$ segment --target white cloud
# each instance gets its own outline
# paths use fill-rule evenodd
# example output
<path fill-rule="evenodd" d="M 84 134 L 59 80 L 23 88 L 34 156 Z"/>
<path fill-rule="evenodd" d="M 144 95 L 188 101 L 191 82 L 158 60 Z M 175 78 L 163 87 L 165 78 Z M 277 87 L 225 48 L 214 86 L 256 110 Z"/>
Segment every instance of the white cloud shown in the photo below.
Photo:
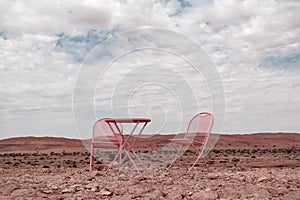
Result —
<path fill-rule="evenodd" d="M 72 113 L 70 104 L 72 92 L 72 86 L 79 66 L 71 63 L 71 58 L 67 55 L 53 51 L 56 40 L 55 36 L 23 34 L 17 37 L 10 37 L 6 40 L 0 38 L 0 49 L 2 53 L 0 56 L 0 67 L 1 71 L 0 82 L 1 86 L 0 90 L 1 98 L 1 119 L 2 123 L 1 128 L 2 137 L 7 137 L 22 134 L 23 131 L 26 134 L 55 134 L 54 129 L 46 127 L 55 122 L 60 122 L 63 118 L 65 123 L 69 124 L 72 120 Z M 60 130 L 61 133 L 73 131 L 73 128 L 67 128 L 67 130 Z"/>
<path fill-rule="evenodd" d="M 300 131 L 297 119 L 299 115 L 300 85 L 300 28 L 299 15 L 300 3 L 294 0 L 283 1 L 265 0 L 261 1 L 255 0 L 248 1 L 228 0 L 204 1 L 189 1 L 183 6 L 184 1 L 156 1 L 152 0 L 140 1 L 117 1 L 101 2 L 94 0 L 75 2 L 70 0 L 60 1 L 0 1 L 0 81 L 1 85 L 0 118 L 3 122 L 0 126 L 1 137 L 9 137 L 8 133 L 17 135 L 24 129 L 30 134 L 62 134 L 74 138 L 74 131 L 72 125 L 71 99 L 74 82 L 80 66 L 80 62 L 95 45 L 101 43 L 101 38 L 112 37 L 120 32 L 142 27 L 152 26 L 174 30 L 187 35 L 197 41 L 204 49 L 215 63 L 223 81 L 226 94 L 227 115 L 224 132 L 290 131 Z M 132 54 L 131 61 L 131 66 L 151 63 L 154 58 L 157 64 L 161 62 L 169 66 L 176 66 L 178 71 L 191 81 L 195 81 L 193 76 L 187 72 L 181 71 L 181 62 L 160 52 L 147 56 Z M 117 70 L 119 65 L 129 63 L 123 60 L 113 68 L 111 84 L 125 71 Z M 175 42 L 181 42 L 167 36 L 159 39 L 170 46 Z M 147 39 L 139 38 L 131 38 L 138 40 L 137 47 L 147 44 Z M 134 100 L 136 104 L 140 104 L 146 93 L 138 95 Z M 105 89 L 104 95 L 100 98 L 108 103 L 110 96 Z M 187 46 L 182 46 L 180 52 L 194 52 Z M 161 110 L 157 106 L 152 114 L 156 114 Z M 159 96 L 154 95 L 152 101 L 158 101 Z M 19 120 L 19 126 L 15 126 L 15 119 Z M 102 30 L 104 34 L 96 37 Z M 107 109 L 102 113 L 110 113 Z M 161 96 L 162 103 L 165 97 Z M 118 51 L 120 46 L 114 48 Z M 57 42 L 62 42 L 60 47 Z"/>

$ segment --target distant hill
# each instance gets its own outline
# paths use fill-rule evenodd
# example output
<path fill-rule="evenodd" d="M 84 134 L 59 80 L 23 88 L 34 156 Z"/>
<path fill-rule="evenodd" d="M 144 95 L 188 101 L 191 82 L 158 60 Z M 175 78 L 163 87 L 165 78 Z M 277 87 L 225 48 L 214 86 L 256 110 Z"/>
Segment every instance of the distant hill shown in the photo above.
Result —
<path fill-rule="evenodd" d="M 300 134 L 292 133 L 256 133 L 254 134 L 228 134 L 220 135 L 215 149 L 249 149 L 258 148 L 262 149 L 283 148 L 300 148 Z M 52 152 L 64 151 L 68 152 L 73 151 L 86 151 L 84 144 L 89 148 L 90 140 L 86 140 L 82 141 L 78 139 L 71 139 L 55 137 L 31 137 L 24 137 L 12 138 L 0 140 L 0 153 L 11 152 L 32 152 L 36 151 L 45 152 Z M 153 136 L 138 140 L 137 147 L 144 149 L 149 149 L 149 150 L 158 148 L 167 144 L 170 138 L 174 138 L 175 135 L 153 135 Z"/>
<path fill-rule="evenodd" d="M 84 147 L 82 141 L 78 139 L 71 139 L 55 137 L 35 137 L 29 136 L 31 137 L 22 137 L 12 138 L 0 140 L 0 152 L 8 152 L 29 151 L 59 151 L 64 150 L 68 151 L 72 150 L 84 150 Z"/>

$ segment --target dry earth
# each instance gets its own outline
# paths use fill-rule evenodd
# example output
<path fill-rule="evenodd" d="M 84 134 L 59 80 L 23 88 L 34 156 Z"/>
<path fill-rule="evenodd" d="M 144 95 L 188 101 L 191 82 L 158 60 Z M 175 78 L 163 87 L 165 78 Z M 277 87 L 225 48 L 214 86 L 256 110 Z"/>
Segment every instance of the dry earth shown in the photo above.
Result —
<path fill-rule="evenodd" d="M 300 134 L 279 133 L 275 134 L 263 133 L 259 134 L 239 135 L 221 135 L 216 146 L 207 156 L 208 170 L 201 162 L 187 175 L 185 163 L 195 158 L 195 152 L 188 150 L 168 172 L 163 168 L 149 171 L 143 173 L 129 172 L 110 170 L 107 176 L 103 176 L 102 167 L 98 166 L 96 171 L 90 173 L 88 169 L 89 163 L 89 155 L 80 140 L 72 139 L 44 137 L 35 137 L 15 138 L 0 140 L 0 199 L 108 199 L 292 199 L 300 199 Z M 157 135 L 138 144 L 144 153 L 149 153 L 159 145 L 173 137 L 172 135 L 164 136 Z"/>

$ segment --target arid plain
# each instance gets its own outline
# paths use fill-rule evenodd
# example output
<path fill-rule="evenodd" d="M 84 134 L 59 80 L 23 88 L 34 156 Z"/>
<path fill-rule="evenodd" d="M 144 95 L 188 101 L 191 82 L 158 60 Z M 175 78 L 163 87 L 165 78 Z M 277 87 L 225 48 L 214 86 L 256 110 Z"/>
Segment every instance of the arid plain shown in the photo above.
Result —
<path fill-rule="evenodd" d="M 190 150 L 177 160 L 172 168 L 167 172 L 164 167 L 142 173 L 112 170 L 104 177 L 102 165 L 97 166 L 95 171 L 89 173 L 89 153 L 83 145 L 82 140 L 50 137 L 31 137 L 13 138 L 0 140 L 0 199 L 127 199 L 289 199 L 293 200 L 300 199 L 300 134 L 294 133 L 257 133 L 259 134 L 229 135 L 220 135 L 217 144 L 206 157 L 208 169 L 200 162 L 190 173 L 186 173 L 186 162 L 195 159 L 195 153 Z M 139 141 L 140 151 L 151 154 L 151 151 L 168 142 L 175 135 L 156 135 L 146 140 Z"/>

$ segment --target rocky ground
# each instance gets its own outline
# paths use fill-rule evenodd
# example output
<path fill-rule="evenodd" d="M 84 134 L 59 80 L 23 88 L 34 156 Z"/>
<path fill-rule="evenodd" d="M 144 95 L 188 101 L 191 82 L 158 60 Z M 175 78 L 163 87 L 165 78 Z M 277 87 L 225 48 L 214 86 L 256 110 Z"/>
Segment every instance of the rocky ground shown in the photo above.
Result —
<path fill-rule="evenodd" d="M 0 199 L 110 199 L 236 199 L 274 199 L 295 200 L 300 199 L 300 134 L 278 133 L 274 134 L 224 135 L 220 136 L 217 144 L 211 152 L 205 157 L 208 167 L 207 169 L 201 162 L 188 174 L 186 164 L 193 161 L 196 156 L 194 152 L 189 150 L 179 159 L 169 171 L 165 170 L 167 161 L 159 168 L 150 169 L 140 174 L 135 171 L 124 171 L 110 170 L 107 175 L 103 176 L 103 166 L 101 161 L 96 161 L 96 171 L 89 172 L 89 153 L 83 145 L 82 141 L 74 139 L 43 137 L 38 138 L 32 137 L 15 138 L 0 140 Z M 151 164 L 167 160 L 171 153 L 153 154 L 154 150 L 163 147 L 172 135 L 158 135 L 145 140 L 138 144 L 141 154 L 148 158 Z"/>
<path fill-rule="evenodd" d="M 208 169 L 200 163 L 188 174 L 184 163 L 195 158 L 194 152 L 188 150 L 175 164 L 168 172 L 164 168 L 139 174 L 135 172 L 118 172 L 112 169 L 105 177 L 102 170 L 90 173 L 88 169 L 89 159 L 88 152 L 57 152 L 43 153 L 39 152 L 29 153 L 1 153 L 0 160 L 0 199 L 119 199 L 289 199 L 293 200 L 300 199 L 300 148 L 291 148 L 289 149 L 223 149 L 211 151 L 206 158 Z"/>

